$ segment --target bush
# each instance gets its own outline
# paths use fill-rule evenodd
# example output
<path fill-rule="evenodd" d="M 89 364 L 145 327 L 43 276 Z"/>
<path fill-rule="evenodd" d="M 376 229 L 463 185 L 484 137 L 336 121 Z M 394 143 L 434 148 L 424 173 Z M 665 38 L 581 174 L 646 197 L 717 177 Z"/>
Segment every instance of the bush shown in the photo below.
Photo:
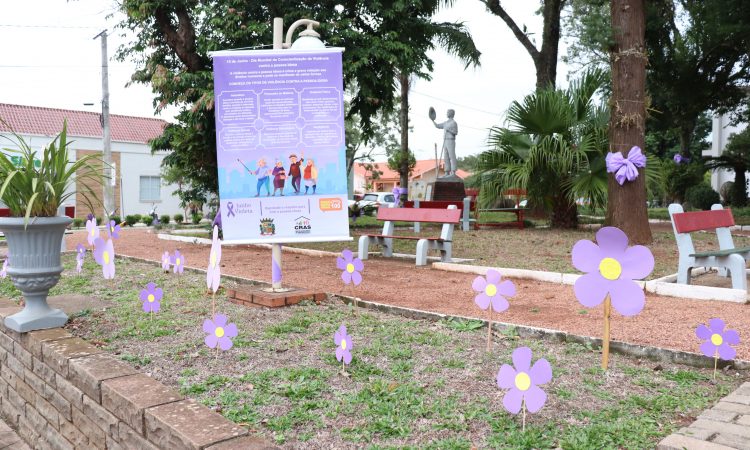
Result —
<path fill-rule="evenodd" d="M 96 222 L 98 225 L 102 225 L 103 223 L 102 218 L 100 217 L 96 217 Z"/>
<path fill-rule="evenodd" d="M 665 189 L 668 202 L 675 201 L 679 203 L 687 199 L 687 190 L 692 187 L 696 187 L 704 181 L 704 174 L 706 170 L 702 164 L 697 162 L 688 164 L 671 164 L 667 161 L 664 165 L 664 177 Z"/>
<path fill-rule="evenodd" d="M 710 210 L 712 205 L 720 202 L 720 196 L 710 185 L 704 182 L 687 189 L 685 197 L 687 202 L 694 207 L 703 210 Z"/>
<path fill-rule="evenodd" d="M 150 227 L 153 222 L 153 217 L 148 215 L 144 215 L 142 216 L 141 217 L 141 222 Z"/>
<path fill-rule="evenodd" d="M 120 224 L 122 221 L 120 216 L 112 215 L 114 216 L 110 216 L 110 220 L 113 220 L 116 224 Z"/>
<path fill-rule="evenodd" d="M 166 215 L 161 215 L 159 219 L 161 224 L 164 225 L 169 224 L 170 220 L 170 216 L 165 214 Z"/>
<path fill-rule="evenodd" d="M 78 228 L 82 226 L 84 222 L 83 219 L 78 218 L 74 218 L 73 221 L 73 227 Z"/>
<path fill-rule="evenodd" d="M 138 220 L 135 215 L 127 215 L 125 218 L 125 222 L 127 225 L 132 227 L 132 226 L 138 222 Z"/>
<path fill-rule="evenodd" d="M 175 223 L 180 224 L 184 221 L 184 216 L 181 214 L 176 214 L 173 216 Z"/>
<path fill-rule="evenodd" d="M 192 215 L 192 223 L 197 225 L 202 220 L 203 216 L 201 213 L 195 213 L 193 214 Z"/>
<path fill-rule="evenodd" d="M 143 218 L 144 217 L 139 214 L 134 214 L 133 217 L 135 218 L 136 222 L 141 222 Z"/>

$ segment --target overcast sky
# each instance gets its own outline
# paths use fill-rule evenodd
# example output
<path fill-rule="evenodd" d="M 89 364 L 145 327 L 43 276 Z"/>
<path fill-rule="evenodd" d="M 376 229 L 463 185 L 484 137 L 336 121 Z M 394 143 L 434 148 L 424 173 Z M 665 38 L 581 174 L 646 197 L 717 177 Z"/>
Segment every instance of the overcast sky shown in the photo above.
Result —
<path fill-rule="evenodd" d="M 0 102 L 80 110 L 99 111 L 101 95 L 101 56 L 100 41 L 92 38 L 105 28 L 111 30 L 121 16 L 106 18 L 116 10 L 113 0 L 36 0 L 18 1 L 0 0 Z M 446 109 L 454 107 L 459 128 L 456 150 L 459 156 L 476 153 L 484 149 L 488 128 L 502 123 L 504 113 L 511 101 L 520 99 L 533 90 L 535 83 L 535 70 L 530 56 L 498 17 L 491 15 L 478 0 L 458 0 L 453 8 L 443 10 L 435 19 L 441 21 L 463 21 L 469 28 L 482 55 L 480 68 L 464 70 L 462 64 L 441 51 L 431 53 L 435 63 L 432 81 L 419 80 L 414 84 L 410 98 L 412 132 L 409 142 L 418 159 L 433 158 L 435 144 L 442 143 L 442 131 L 434 128 L 427 116 L 428 107 L 435 106 L 439 120 L 444 120 Z M 150 88 L 140 85 L 125 87 L 135 65 L 110 60 L 110 104 L 112 113 L 150 117 L 154 115 Z M 507 0 L 502 3 L 520 25 L 524 24 L 538 37 L 541 33 L 541 17 L 534 14 L 540 3 L 532 0 Z M 115 34 L 109 38 L 110 56 L 123 41 Z M 566 66 L 561 62 L 558 66 L 558 84 L 566 84 Z M 162 118 L 172 120 L 168 111 Z M 565 51 L 561 44 L 560 55 Z"/>

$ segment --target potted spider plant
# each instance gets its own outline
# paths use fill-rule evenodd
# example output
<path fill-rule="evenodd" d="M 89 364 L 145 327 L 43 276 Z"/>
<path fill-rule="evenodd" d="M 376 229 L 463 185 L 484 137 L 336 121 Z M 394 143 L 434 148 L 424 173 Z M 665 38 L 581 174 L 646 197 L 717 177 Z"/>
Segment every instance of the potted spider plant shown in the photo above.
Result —
<path fill-rule="evenodd" d="M 97 197 L 84 181 L 102 178 L 89 162 L 97 155 L 90 155 L 70 162 L 67 137 L 67 124 L 65 120 L 62 130 L 40 153 L 32 149 L 23 138 L 13 132 L 7 138 L 16 148 L 4 148 L 0 155 L 0 200 L 10 209 L 11 217 L 0 218 L 0 229 L 4 234 L 8 245 L 9 263 L 7 272 L 13 283 L 23 294 L 25 306 L 19 313 L 6 317 L 5 324 L 8 328 L 20 332 L 63 326 L 67 321 L 67 315 L 61 310 L 51 308 L 47 303 L 47 296 L 50 289 L 58 283 L 63 268 L 61 264 L 61 243 L 66 227 L 72 222 L 71 218 L 58 216 L 58 209 L 68 198 L 77 193 L 91 206 L 90 199 Z"/>

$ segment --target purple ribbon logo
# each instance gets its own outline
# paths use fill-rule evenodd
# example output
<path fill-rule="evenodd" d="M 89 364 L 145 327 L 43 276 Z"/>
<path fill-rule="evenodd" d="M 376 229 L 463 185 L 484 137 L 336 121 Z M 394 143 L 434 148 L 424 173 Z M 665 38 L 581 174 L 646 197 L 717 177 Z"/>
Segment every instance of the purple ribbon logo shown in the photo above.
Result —
<path fill-rule="evenodd" d="M 638 176 L 638 167 L 645 168 L 646 164 L 646 158 L 639 146 L 633 146 L 628 154 L 627 158 L 623 156 L 621 152 L 613 153 L 609 153 L 606 158 L 607 173 L 615 173 L 615 179 L 621 186 L 626 181 L 634 181 Z"/>
<path fill-rule="evenodd" d="M 229 201 L 231 202 L 227 202 L 227 217 L 234 216 L 235 216 L 235 214 L 233 210 L 233 202 Z"/>

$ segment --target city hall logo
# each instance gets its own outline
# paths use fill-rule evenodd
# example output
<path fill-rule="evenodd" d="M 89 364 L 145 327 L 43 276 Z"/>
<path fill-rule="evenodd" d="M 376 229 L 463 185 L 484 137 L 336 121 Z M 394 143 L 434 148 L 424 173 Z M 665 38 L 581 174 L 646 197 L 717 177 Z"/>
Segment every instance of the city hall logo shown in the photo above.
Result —
<path fill-rule="evenodd" d="M 300 234 L 309 234 L 311 231 L 311 223 L 310 219 L 303 216 L 296 219 L 294 229 L 295 229 L 295 233 Z"/>
<path fill-rule="evenodd" d="M 263 218 L 260 222 L 260 234 L 263 236 L 271 236 L 275 235 L 275 226 L 273 222 L 274 219 L 270 218 Z"/>

